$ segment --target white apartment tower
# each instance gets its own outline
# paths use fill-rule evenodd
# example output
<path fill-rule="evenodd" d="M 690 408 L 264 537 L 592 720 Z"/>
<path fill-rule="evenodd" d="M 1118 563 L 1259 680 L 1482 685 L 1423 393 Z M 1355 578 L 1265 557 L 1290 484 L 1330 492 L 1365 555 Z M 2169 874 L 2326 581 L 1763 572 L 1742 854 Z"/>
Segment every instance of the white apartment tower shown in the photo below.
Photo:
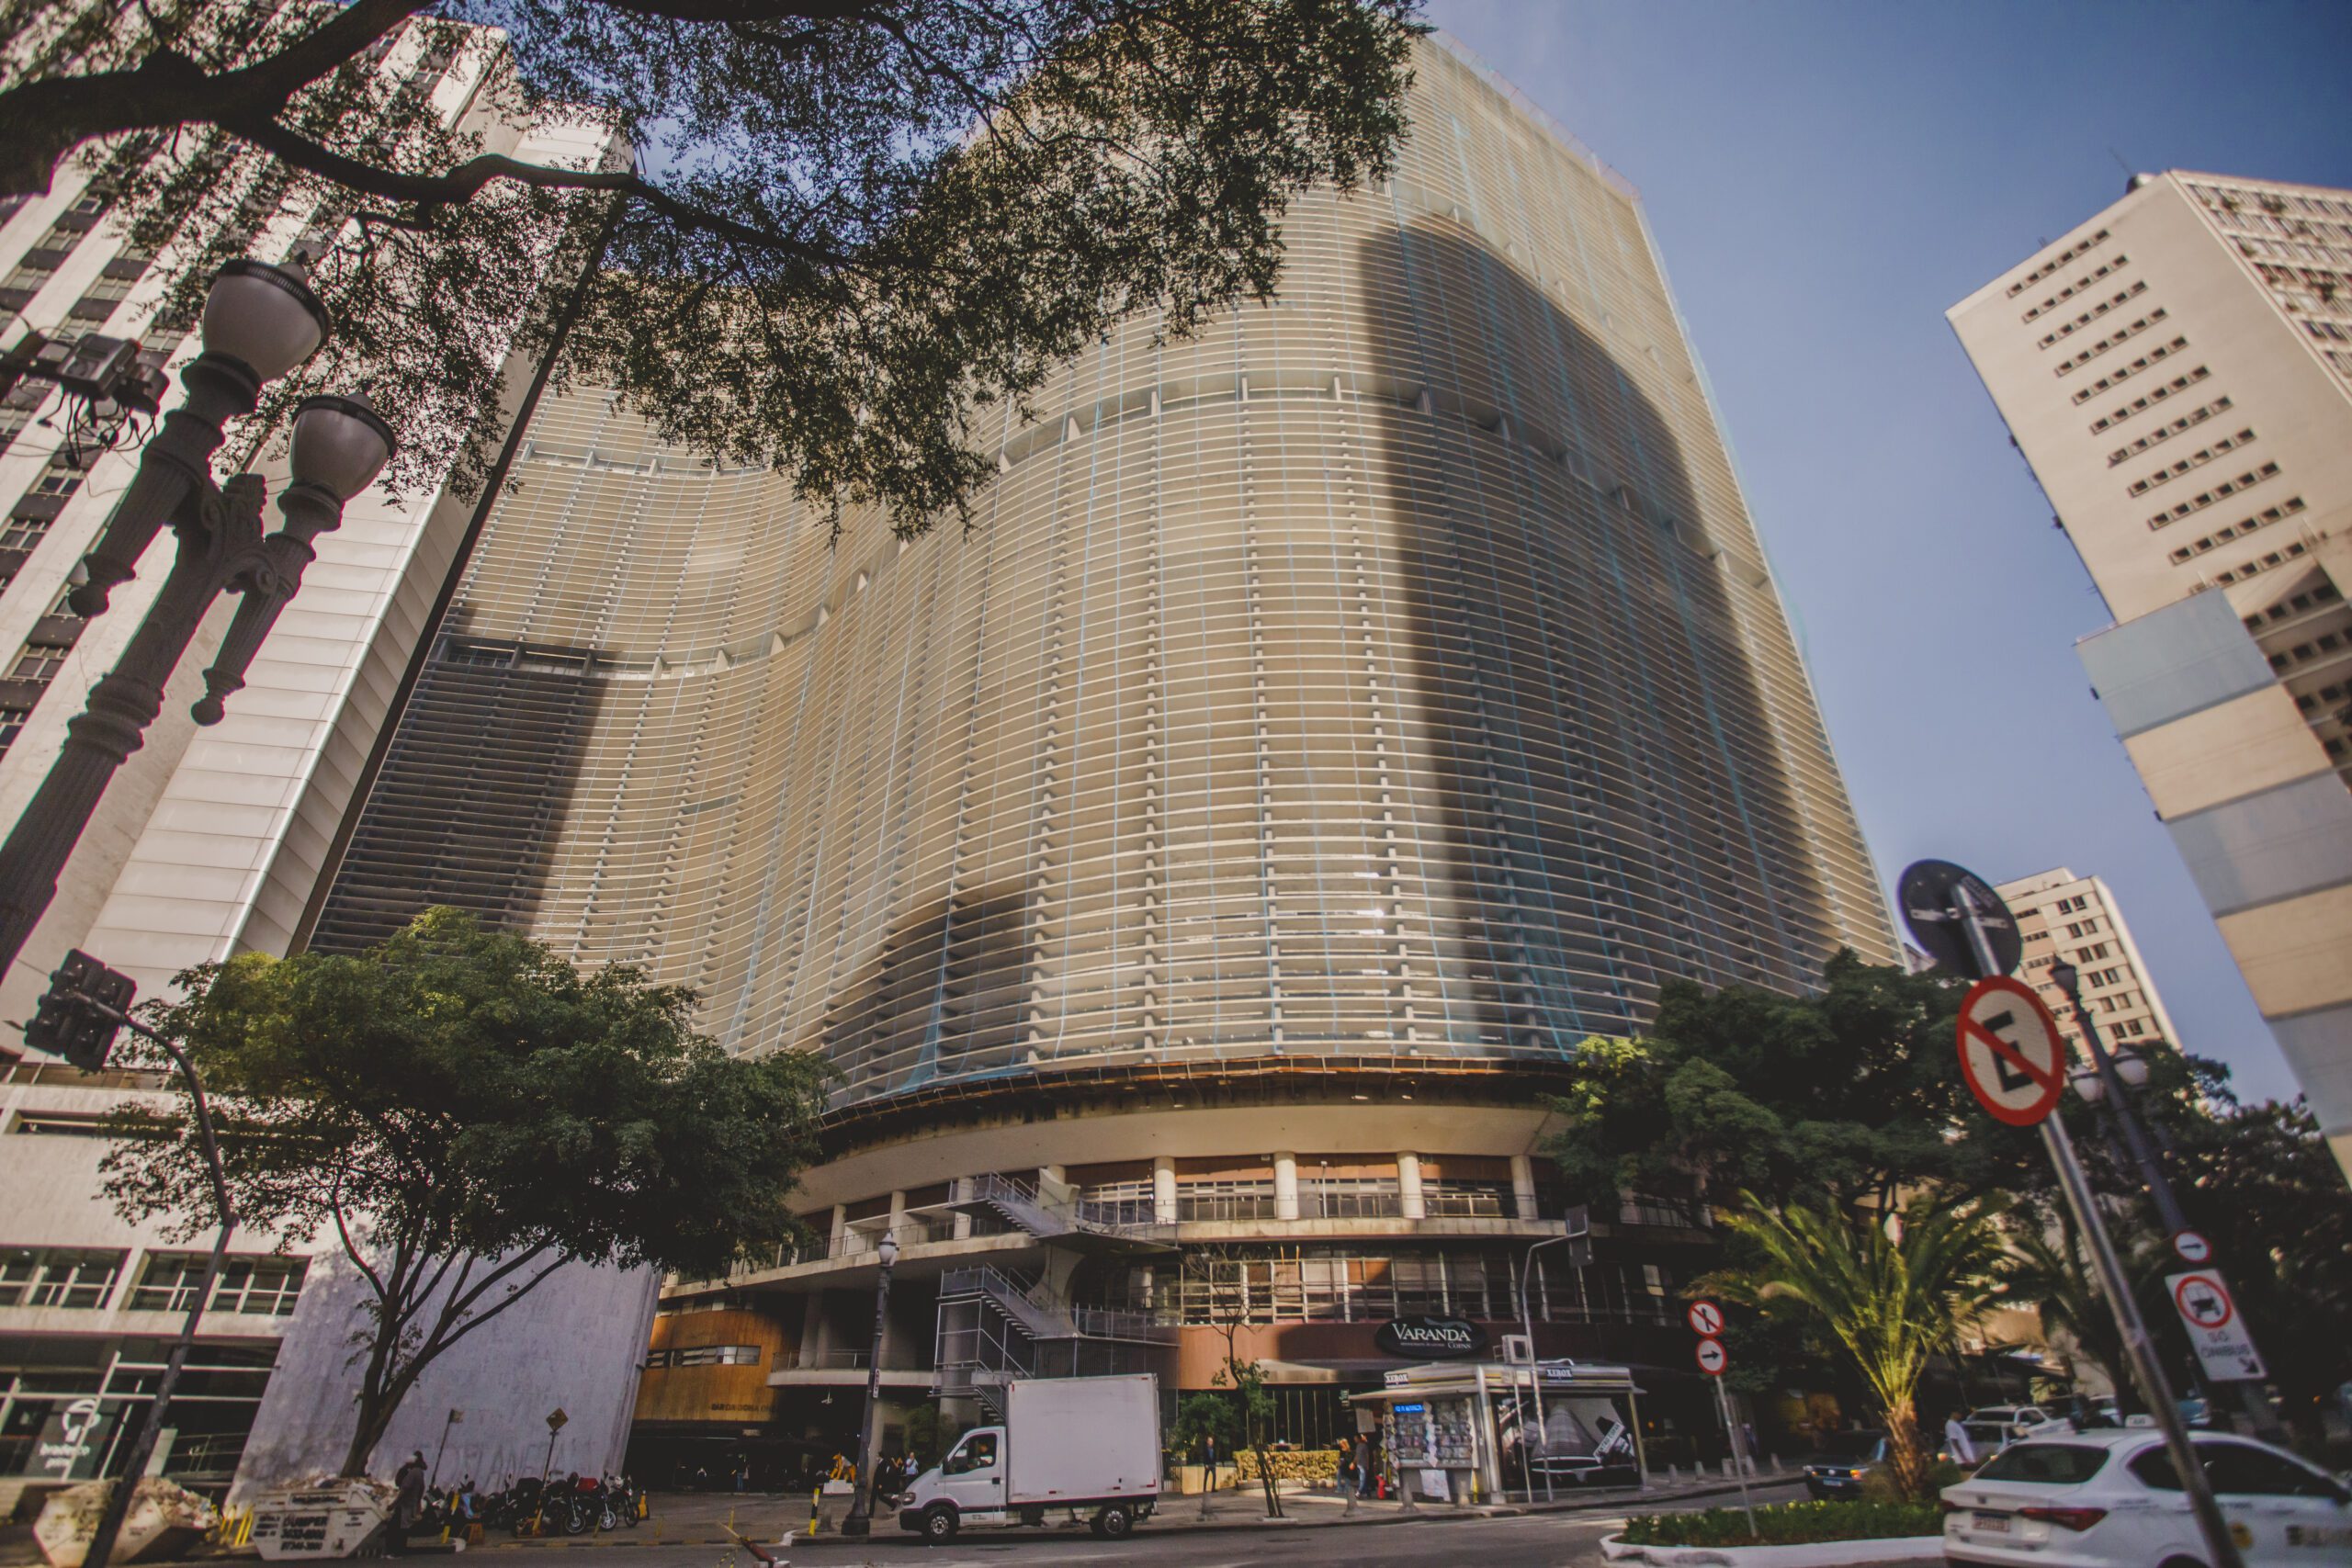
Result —
<path fill-rule="evenodd" d="M 250 949 L 283 953 L 480 503 L 446 488 L 396 498 L 379 488 L 354 498 L 215 728 L 199 729 L 187 712 L 236 604 L 224 596 L 202 626 L 141 750 L 116 776 L 22 956 L 0 980 L 0 1020 L 23 1020 L 64 951 L 85 947 L 156 996 L 183 967 Z M 85 1076 L 56 1061 L 24 1058 L 13 1021 L 0 1034 L 0 1512 L 33 1493 L 110 1472 L 201 1275 L 205 1245 L 119 1219 L 101 1192 L 99 1120 L 145 1083 L 123 1072 Z M 69 579 L 134 472 L 137 450 L 69 456 L 56 389 L 27 378 L 0 407 L 0 824 L 16 818 L 58 755 L 67 721 L 121 654 L 169 568 L 175 544 L 163 535 L 103 616 L 85 623 L 62 604 Z M 266 1235 L 241 1232 L 208 1314 L 161 1456 L 163 1473 L 217 1495 L 261 1459 L 290 1470 L 339 1449 L 319 1434 L 350 1414 L 342 1374 L 352 1300 L 350 1271 L 334 1247 L 273 1255 Z M 159 259 L 128 247 L 103 182 L 69 164 L 46 195 L 0 204 L 0 342 L 98 334 L 140 342 L 148 365 L 174 372 L 199 349 L 192 321 L 164 319 Z M 511 124 L 489 101 L 504 61 L 497 33 L 477 30 L 455 47 L 410 28 L 376 62 L 427 96 L 447 124 L 481 133 L 485 150 L 593 167 L 616 154 L 609 131 L 580 121 Z M 645 1328 L 611 1313 L 609 1374 L 569 1369 L 560 1393 L 574 1416 L 573 1467 L 613 1461 L 628 1407 Z M 450 1463 L 489 1472 L 542 1463 L 541 1404 L 518 1394 L 511 1441 L 496 1411 L 470 1410 Z M 272 198 L 245 213 L 247 254 L 282 260 L 312 216 Z M 436 1429 L 448 1403 L 420 1387 L 415 1417 Z M 536 367 L 516 358 L 508 377 L 518 404 Z M 432 1441 L 424 1428 L 390 1433 L 383 1450 Z M 442 1371 L 478 1379 L 489 1369 L 451 1364 Z M 285 472 L 260 463 L 274 493 Z"/>
<path fill-rule="evenodd" d="M 2024 953 L 2020 973 L 2054 1013 L 2078 1060 L 2088 1061 L 2088 1048 L 2061 991 L 2048 977 L 2052 964 L 2062 957 L 2076 965 L 2083 1002 L 2109 1048 L 2181 1043 L 2111 890 L 2098 875 L 2083 877 L 2064 867 L 1999 885 L 1997 891 L 2018 919 Z"/>
<path fill-rule="evenodd" d="M 2133 178 L 2123 198 L 1955 305 L 1947 314 L 2117 622 L 2079 645 L 2094 686 L 2338 1156 L 2352 1171 L 2352 191 L 2173 171 Z"/>

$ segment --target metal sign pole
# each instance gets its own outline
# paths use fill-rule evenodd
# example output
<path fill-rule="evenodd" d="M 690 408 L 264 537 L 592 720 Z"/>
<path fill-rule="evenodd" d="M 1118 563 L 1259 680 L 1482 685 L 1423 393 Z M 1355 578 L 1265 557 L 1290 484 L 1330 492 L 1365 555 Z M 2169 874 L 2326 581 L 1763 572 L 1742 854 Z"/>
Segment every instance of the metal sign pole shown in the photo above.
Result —
<path fill-rule="evenodd" d="M 2139 1383 L 2163 1432 L 2177 1473 L 2217 1568 L 2243 1568 L 2243 1562 L 2188 1435 L 2090 1188 L 2055 1108 L 2039 1122 L 2042 1142 L 2056 1172 L 2063 1195 L 2091 1247 L 2093 1260 Z M 2003 974 L 1981 919 L 1985 914 L 1965 886 L 1955 889 L 1958 916 L 1980 970 L 1980 979 Z"/>
<path fill-rule="evenodd" d="M 1717 1395 L 1719 1408 L 1733 1455 L 1733 1463 L 1737 1478 L 1747 1525 L 1751 1538 L 1758 1535 L 1750 1495 L 1745 1444 L 1734 1420 L 1723 1376 L 1717 1376 L 1713 1379 Z"/>

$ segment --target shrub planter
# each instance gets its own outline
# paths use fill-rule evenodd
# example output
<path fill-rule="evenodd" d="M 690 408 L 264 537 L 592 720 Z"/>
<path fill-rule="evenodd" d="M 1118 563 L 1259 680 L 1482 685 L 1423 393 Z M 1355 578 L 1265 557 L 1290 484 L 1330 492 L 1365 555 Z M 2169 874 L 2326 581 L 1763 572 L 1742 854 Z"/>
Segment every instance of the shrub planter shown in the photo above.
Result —
<path fill-rule="evenodd" d="M 1611 1536 L 1602 1542 L 1607 1561 L 1650 1564 L 1655 1568 L 1838 1568 L 1847 1565 L 1941 1562 L 1943 1539 L 1939 1536 L 1883 1538 L 1764 1546 L 1636 1546 L 1624 1544 L 1622 1536 Z"/>
<path fill-rule="evenodd" d="M 1752 1544 L 1746 1512 L 1725 1506 L 1682 1514 L 1633 1517 L 1624 1531 L 1603 1540 L 1604 1556 L 1608 1561 L 1652 1564 L 1663 1568 L 1838 1568 L 1842 1565 L 1939 1561 L 1943 1544 L 1939 1513 L 1932 1506 L 1868 1502 L 1818 1502 L 1770 1505 L 1754 1510 L 1759 1543 Z"/>

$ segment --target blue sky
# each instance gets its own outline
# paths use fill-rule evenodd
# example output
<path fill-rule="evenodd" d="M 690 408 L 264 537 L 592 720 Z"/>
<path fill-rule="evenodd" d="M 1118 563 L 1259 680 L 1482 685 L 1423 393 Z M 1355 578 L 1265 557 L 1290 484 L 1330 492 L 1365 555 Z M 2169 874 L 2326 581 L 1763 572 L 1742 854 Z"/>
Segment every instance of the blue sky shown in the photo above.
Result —
<path fill-rule="evenodd" d="M 1923 855 L 1956 860 L 1997 881 L 2063 864 L 2109 880 L 2187 1048 L 2228 1062 L 2247 1098 L 2291 1095 L 2294 1084 L 2086 681 L 2071 645 L 2109 619 L 1941 316 L 1946 307 L 2122 194 L 2127 171 L 2177 167 L 2352 186 L 2352 5 L 2260 3 L 1827 4 L 1783 0 L 1430 0 L 1429 13 L 1639 187 L 1804 646 L 1860 818 L 1885 879 Z"/>

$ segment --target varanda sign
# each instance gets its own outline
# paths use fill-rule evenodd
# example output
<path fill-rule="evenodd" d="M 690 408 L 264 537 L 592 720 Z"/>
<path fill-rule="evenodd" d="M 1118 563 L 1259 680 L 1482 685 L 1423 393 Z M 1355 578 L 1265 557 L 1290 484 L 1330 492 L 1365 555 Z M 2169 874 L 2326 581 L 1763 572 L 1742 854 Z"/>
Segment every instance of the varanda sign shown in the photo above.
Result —
<path fill-rule="evenodd" d="M 1489 1341 L 1487 1330 L 1474 1323 L 1457 1318 L 1425 1316 L 1397 1317 L 1378 1326 L 1374 1342 L 1384 1353 L 1399 1358 L 1421 1359 L 1456 1359 L 1477 1355 L 1487 1349 Z"/>

